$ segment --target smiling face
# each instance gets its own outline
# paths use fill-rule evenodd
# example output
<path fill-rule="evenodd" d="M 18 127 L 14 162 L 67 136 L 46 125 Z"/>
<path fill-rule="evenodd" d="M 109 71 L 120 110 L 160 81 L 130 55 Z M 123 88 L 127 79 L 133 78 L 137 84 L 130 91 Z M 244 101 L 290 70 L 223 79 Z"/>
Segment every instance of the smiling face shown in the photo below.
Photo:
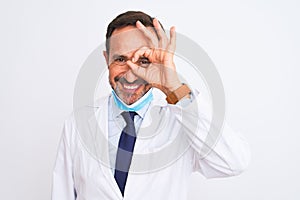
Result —
<path fill-rule="evenodd" d="M 110 44 L 109 55 L 106 51 L 104 54 L 107 63 L 109 67 L 109 81 L 111 86 L 115 92 L 122 101 L 128 105 L 132 104 L 142 97 L 150 88 L 149 84 L 144 80 L 140 78 L 134 74 L 126 63 L 127 59 L 132 59 L 134 52 L 138 49 L 145 46 L 149 46 L 150 43 L 140 30 L 133 26 L 128 26 L 114 30 L 109 42 Z M 140 58 L 136 63 L 142 67 L 146 67 L 149 63 L 147 58 Z"/>

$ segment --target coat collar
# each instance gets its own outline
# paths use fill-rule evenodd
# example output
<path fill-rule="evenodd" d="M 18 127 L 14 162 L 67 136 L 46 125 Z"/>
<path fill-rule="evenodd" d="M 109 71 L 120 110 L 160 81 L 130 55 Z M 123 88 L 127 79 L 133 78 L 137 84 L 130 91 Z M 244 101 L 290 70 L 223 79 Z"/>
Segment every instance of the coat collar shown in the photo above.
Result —
<path fill-rule="evenodd" d="M 112 95 L 107 96 L 97 100 L 91 105 L 87 106 L 91 110 L 87 119 L 88 121 L 89 130 L 92 135 L 91 135 L 95 141 L 94 151 L 96 154 L 96 159 L 102 164 L 101 167 L 104 172 L 106 178 L 118 197 L 122 200 L 122 195 L 114 178 L 110 168 L 110 163 L 108 147 L 108 124 L 109 104 L 109 100 L 113 100 Z M 141 127 L 143 127 L 143 124 L 147 124 L 149 120 L 151 121 L 147 112 L 150 108 L 156 106 L 160 107 L 164 107 L 168 105 L 165 99 L 165 95 L 160 90 L 153 88 L 153 99 L 148 106 L 144 112 L 145 113 L 137 113 L 142 115 L 143 121 Z M 137 143 L 135 148 L 138 148 L 139 144 Z M 120 110 L 116 113 L 120 114 Z"/>

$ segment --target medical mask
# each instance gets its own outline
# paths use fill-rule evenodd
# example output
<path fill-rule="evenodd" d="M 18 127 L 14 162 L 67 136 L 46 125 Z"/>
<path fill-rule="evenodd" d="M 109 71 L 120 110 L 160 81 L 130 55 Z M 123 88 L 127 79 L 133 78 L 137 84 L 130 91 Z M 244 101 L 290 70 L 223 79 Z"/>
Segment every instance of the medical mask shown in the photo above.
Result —
<path fill-rule="evenodd" d="M 134 103 L 130 105 L 128 105 L 121 100 L 114 91 L 113 89 L 112 91 L 113 97 L 116 104 L 119 109 L 126 111 L 137 111 L 144 107 L 145 105 L 153 100 L 152 87 L 147 93 L 142 96 L 139 100 Z"/>

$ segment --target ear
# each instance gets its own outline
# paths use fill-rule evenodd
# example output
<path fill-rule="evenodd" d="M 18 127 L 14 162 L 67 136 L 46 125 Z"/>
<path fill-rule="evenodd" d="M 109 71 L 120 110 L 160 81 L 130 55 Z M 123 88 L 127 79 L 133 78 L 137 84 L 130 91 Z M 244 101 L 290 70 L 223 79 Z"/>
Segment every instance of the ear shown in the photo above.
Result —
<path fill-rule="evenodd" d="M 103 51 L 103 55 L 105 58 L 107 66 L 109 67 L 109 57 L 106 51 Z"/>

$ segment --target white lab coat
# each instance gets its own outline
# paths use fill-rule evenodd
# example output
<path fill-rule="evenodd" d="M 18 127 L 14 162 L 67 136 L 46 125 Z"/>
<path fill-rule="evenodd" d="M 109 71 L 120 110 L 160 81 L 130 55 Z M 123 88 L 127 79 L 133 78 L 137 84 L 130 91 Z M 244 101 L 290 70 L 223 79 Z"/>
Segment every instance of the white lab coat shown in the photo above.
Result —
<path fill-rule="evenodd" d="M 134 200 L 183 200 L 187 198 L 188 178 L 192 172 L 197 171 L 208 178 L 232 176 L 240 174 L 245 169 L 249 162 L 250 155 L 248 145 L 243 138 L 235 133 L 225 124 L 223 128 L 223 132 L 210 154 L 204 157 L 200 157 L 201 148 L 206 137 L 209 126 L 209 122 L 202 114 L 197 117 L 200 122 L 197 126 L 197 131 L 193 133 L 189 132 L 190 124 L 185 125 L 181 123 L 181 112 L 189 109 L 185 107 L 183 109 L 177 105 L 170 105 L 160 98 L 154 99 L 150 106 L 151 107 L 158 105 L 167 120 L 163 129 L 162 134 L 158 134 L 147 140 L 137 139 L 132 160 L 132 166 L 138 166 L 134 169 L 143 169 L 135 171 L 129 173 L 126 184 L 124 198 L 122 195 L 115 181 L 111 168 L 105 164 L 109 163 L 107 142 L 103 141 L 93 146 L 93 142 L 97 141 L 100 134 L 104 134 L 104 138 L 107 139 L 107 131 L 108 101 L 110 97 L 100 99 L 95 105 L 82 108 L 80 112 L 76 111 L 65 122 L 53 175 L 52 200 L 119 200 L 123 199 Z M 169 142 L 175 139 L 177 134 L 183 134 L 187 139 L 187 141 L 192 141 L 191 145 L 175 159 L 162 166 L 158 165 L 156 160 L 150 169 L 145 169 L 146 163 L 139 163 L 138 158 L 135 158 L 135 154 L 141 154 L 146 155 L 152 152 L 158 152 L 172 143 Z M 149 125 L 151 119 L 151 115 L 147 113 L 142 123 L 141 127 Z M 87 134 L 85 135 L 77 133 L 80 131 L 91 131 L 98 125 L 101 131 L 92 131 L 94 135 Z M 197 123 L 192 114 L 190 119 L 188 119 L 189 123 Z M 82 124 L 78 126 L 78 116 L 85 115 L 81 120 Z M 191 110 L 187 112 L 195 112 L 195 110 Z M 186 128 L 180 129 L 181 125 Z M 202 97 L 197 96 L 197 100 Z M 156 165 L 156 170 L 152 167 Z"/>

